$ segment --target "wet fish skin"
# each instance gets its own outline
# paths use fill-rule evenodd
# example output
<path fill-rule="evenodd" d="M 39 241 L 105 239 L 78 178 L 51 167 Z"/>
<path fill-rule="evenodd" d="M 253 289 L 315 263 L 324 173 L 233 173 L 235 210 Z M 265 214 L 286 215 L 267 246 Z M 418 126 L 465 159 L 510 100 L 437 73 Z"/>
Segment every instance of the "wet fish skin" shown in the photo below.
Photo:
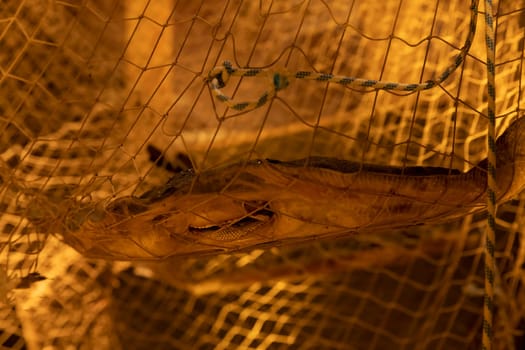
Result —
<path fill-rule="evenodd" d="M 124 260 L 157 260 L 180 255 L 202 255 L 233 252 L 261 247 L 268 247 L 293 242 L 352 234 L 375 234 L 397 228 L 445 222 L 486 209 L 487 160 L 483 161 L 465 173 L 459 171 L 433 167 L 401 167 L 366 165 L 330 158 L 318 157 L 287 162 L 275 160 L 256 160 L 205 171 L 199 174 L 184 172 L 172 178 L 163 186 L 147 192 L 139 197 L 123 197 L 112 202 L 103 211 L 89 217 L 75 230 L 63 232 L 64 241 L 88 257 Z M 497 141 L 497 201 L 501 202 L 511 199 L 525 187 L 525 117 L 514 122 Z"/>

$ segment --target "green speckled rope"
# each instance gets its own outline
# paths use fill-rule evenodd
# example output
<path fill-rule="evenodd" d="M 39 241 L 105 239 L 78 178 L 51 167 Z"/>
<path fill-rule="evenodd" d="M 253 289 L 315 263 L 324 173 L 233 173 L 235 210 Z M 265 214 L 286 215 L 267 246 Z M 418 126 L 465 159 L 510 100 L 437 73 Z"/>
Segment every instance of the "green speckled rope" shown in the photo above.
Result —
<path fill-rule="evenodd" d="M 492 349 L 493 335 L 494 291 L 495 257 L 494 259 L 495 241 L 496 191 L 496 154 L 495 129 L 495 39 L 492 9 L 492 0 L 485 0 L 485 22 L 486 32 L 485 36 L 487 57 L 487 71 L 488 113 L 489 121 L 487 143 L 488 141 L 488 161 L 487 194 L 488 224 L 486 232 L 484 253 L 485 257 L 485 284 L 482 341 L 482 349 L 487 350 Z"/>
<path fill-rule="evenodd" d="M 335 83 L 344 86 L 410 92 L 430 89 L 438 85 L 448 78 L 463 62 L 472 44 L 476 29 L 479 0 L 472 0 L 470 8 L 471 15 L 469 32 L 462 48 L 452 64 L 436 79 L 421 83 L 408 83 L 384 82 L 376 80 L 334 75 L 323 73 L 304 71 L 299 71 L 293 74 L 285 70 L 275 70 L 255 68 L 234 68 L 228 60 L 221 66 L 216 67 L 209 73 L 207 81 L 214 96 L 230 108 L 239 111 L 250 111 L 262 106 L 275 97 L 277 92 L 287 87 L 293 78 L 298 79 Z M 487 182 L 488 228 L 486 232 L 485 245 L 485 288 L 483 322 L 482 349 L 487 350 L 492 349 L 494 300 L 494 274 L 495 268 L 494 251 L 495 247 L 496 183 L 495 109 L 495 42 L 492 11 L 492 0 L 485 0 L 486 11 L 485 15 L 486 29 L 488 108 L 489 125 L 488 130 L 488 173 Z M 256 101 L 236 102 L 221 91 L 231 76 L 248 77 L 266 77 L 269 81 L 269 87 Z"/>
<path fill-rule="evenodd" d="M 315 80 L 313 81 L 336 83 L 344 86 L 410 92 L 425 90 L 430 89 L 438 85 L 448 78 L 463 62 L 471 46 L 476 30 L 478 7 L 479 0 L 472 0 L 470 8 L 471 14 L 469 32 L 463 46 L 451 65 L 445 69 L 437 79 L 428 81 L 423 83 L 408 83 L 384 82 L 376 80 L 351 77 L 307 71 L 299 71 L 292 74 L 284 69 L 278 70 L 255 68 L 235 68 L 228 60 L 221 66 L 216 67 L 209 72 L 207 80 L 213 95 L 219 100 L 234 110 L 246 112 L 261 107 L 273 98 L 279 90 L 286 88 L 292 79 Z M 230 76 L 249 77 L 266 77 L 269 82 L 268 87 L 264 93 L 256 100 L 252 101 L 236 102 L 220 90 L 227 84 Z"/>

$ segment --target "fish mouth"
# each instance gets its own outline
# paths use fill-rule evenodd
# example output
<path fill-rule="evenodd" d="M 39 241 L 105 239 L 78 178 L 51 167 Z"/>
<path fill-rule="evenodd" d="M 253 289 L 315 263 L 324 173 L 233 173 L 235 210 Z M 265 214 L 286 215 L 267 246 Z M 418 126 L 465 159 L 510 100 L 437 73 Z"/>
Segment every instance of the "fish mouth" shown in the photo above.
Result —
<path fill-rule="evenodd" d="M 224 242 L 233 241 L 243 238 L 243 237 L 259 230 L 268 225 L 272 224 L 275 214 L 269 207 L 268 203 L 265 203 L 262 207 L 249 202 L 242 204 L 248 213 L 246 215 L 241 217 L 232 219 L 224 222 L 202 226 L 188 225 L 188 231 L 189 233 L 196 236 Z"/>

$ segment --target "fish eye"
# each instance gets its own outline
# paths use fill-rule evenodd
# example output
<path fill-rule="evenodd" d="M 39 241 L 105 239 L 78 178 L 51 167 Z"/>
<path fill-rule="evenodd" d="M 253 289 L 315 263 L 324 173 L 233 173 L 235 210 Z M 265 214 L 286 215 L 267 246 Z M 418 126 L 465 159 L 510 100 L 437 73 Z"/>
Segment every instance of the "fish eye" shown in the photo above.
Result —
<path fill-rule="evenodd" d="M 135 199 L 129 198 L 124 198 L 114 201 L 116 202 L 111 203 L 107 206 L 106 210 L 115 214 L 124 215 L 122 216 L 129 215 L 135 215 L 143 212 L 148 210 L 148 206 L 143 204 L 139 202 Z"/>

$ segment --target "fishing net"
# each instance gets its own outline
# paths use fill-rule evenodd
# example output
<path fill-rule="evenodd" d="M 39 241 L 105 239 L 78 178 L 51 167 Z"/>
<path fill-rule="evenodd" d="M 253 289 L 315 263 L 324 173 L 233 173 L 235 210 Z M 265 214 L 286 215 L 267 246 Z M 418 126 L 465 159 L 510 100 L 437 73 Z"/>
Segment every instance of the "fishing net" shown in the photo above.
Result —
<path fill-rule="evenodd" d="M 255 235 L 261 244 L 242 245 L 245 235 L 276 216 L 272 201 L 241 203 L 247 215 L 225 224 L 223 216 L 240 201 L 215 202 L 208 198 L 223 198 L 236 174 L 254 188 L 259 184 L 245 172 L 258 166 L 281 166 L 315 174 L 321 170 L 308 160 L 331 159 L 332 175 L 341 173 L 334 159 L 354 165 L 349 174 L 373 168 L 415 186 L 408 175 L 414 171 L 440 173 L 453 191 L 466 187 L 451 180 L 455 174 L 476 170 L 483 175 L 487 132 L 486 62 L 483 5 L 464 1 L 208 0 L 195 1 L 10 0 L 0 3 L 0 345 L 9 349 L 95 348 L 100 349 L 221 349 L 244 348 L 269 349 L 463 349 L 480 348 L 483 306 L 483 239 L 487 221 L 485 211 L 456 207 L 446 220 L 426 225 L 387 225 L 367 233 L 364 227 L 331 235 L 311 220 L 307 238 L 277 241 Z M 525 197 L 519 193 L 499 204 L 496 222 L 496 247 L 494 346 L 498 349 L 514 349 L 524 345 L 525 317 L 524 270 L 525 248 L 523 244 Z M 524 70 L 525 0 L 501 0 L 494 3 L 496 38 L 496 131 L 500 136 L 521 116 Z M 172 212 L 161 207 L 176 196 L 174 185 L 189 182 L 186 195 L 206 193 L 210 205 L 183 202 L 182 212 L 196 222 L 191 235 L 177 237 L 174 231 L 152 242 L 148 251 L 142 238 L 151 233 L 139 220 L 146 204 L 158 211 L 151 225 L 168 222 Z M 346 193 L 341 189 L 330 198 L 304 209 L 299 219 L 307 223 L 317 211 L 329 217 Z M 95 226 L 98 222 L 119 217 L 111 225 Z M 115 240 L 128 232 L 131 238 Z M 201 174 L 208 182 L 198 183 Z"/>

